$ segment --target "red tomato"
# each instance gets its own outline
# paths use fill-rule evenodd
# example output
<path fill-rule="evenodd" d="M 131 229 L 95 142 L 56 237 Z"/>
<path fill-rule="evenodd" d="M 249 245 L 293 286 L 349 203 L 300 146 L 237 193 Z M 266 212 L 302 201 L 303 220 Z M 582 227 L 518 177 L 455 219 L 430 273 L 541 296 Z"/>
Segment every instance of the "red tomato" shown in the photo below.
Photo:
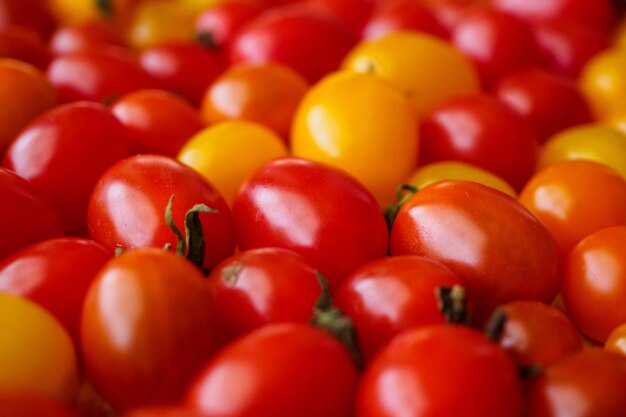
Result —
<path fill-rule="evenodd" d="M 177 243 L 175 234 L 166 223 L 164 215 L 170 196 L 175 195 L 172 206 L 172 215 L 175 225 L 182 230 L 186 212 L 195 205 L 203 203 L 217 213 L 199 213 L 206 245 L 202 265 L 206 269 L 210 269 L 223 259 L 231 255 L 235 248 L 235 236 L 230 209 L 218 191 L 197 172 L 169 157 L 153 155 L 136 155 L 111 166 L 100 179 L 94 190 L 89 203 L 88 214 L 89 235 L 111 251 L 117 248 L 128 249 L 151 247 L 163 248 L 168 243 L 175 248 Z"/>
<path fill-rule="evenodd" d="M 46 45 L 38 33 L 33 30 L 24 27 L 16 26 L 8 26 L 0 30 L 0 57 L 10 58 L 29 63 L 40 69 L 45 69 L 49 62 L 50 56 Z"/>
<path fill-rule="evenodd" d="M 501 101 L 507 104 L 523 116 L 533 128 L 542 142 L 562 130 L 580 124 L 591 123 L 592 119 L 589 105 L 573 80 L 541 69 L 527 69 L 511 74 L 503 79 L 494 87 L 494 94 Z"/>
<path fill-rule="evenodd" d="M 181 407 L 151 407 L 147 408 L 142 408 L 134 410 L 128 413 L 124 413 L 122 417 L 206 417 L 206 414 L 200 411 Z"/>
<path fill-rule="evenodd" d="M 73 235 L 84 235 L 86 231 L 87 204 L 92 190 L 101 174 L 113 163 L 127 156 L 130 150 L 129 141 L 125 128 L 103 105 L 85 102 L 69 104 L 55 108 L 41 115 L 27 126 L 11 145 L 4 158 L 2 166 L 12 170 L 32 183 L 40 195 L 52 203 L 62 218 L 66 233 Z"/>
<path fill-rule="evenodd" d="M 120 411 L 141 406 L 175 404 L 179 402 L 187 385 L 199 368 L 211 355 L 221 343 L 222 337 L 209 290 L 201 272 L 183 257 L 164 250 L 151 248 L 129 251 L 112 260 L 102 268 L 88 292 L 83 311 L 81 330 L 81 345 L 88 376 L 105 399 Z"/>
<path fill-rule="evenodd" d="M 447 160 L 456 160 L 473 164 L 493 172 L 514 186 L 517 190 L 521 189 L 533 173 L 538 153 L 538 139 L 527 122 L 513 110 L 491 97 L 484 95 L 474 95 L 450 99 L 432 109 L 423 119 L 420 132 L 420 161 L 421 165 L 433 162 Z"/>
<path fill-rule="evenodd" d="M 0 230 L 2 230 L 2 239 L 0 239 L 0 259 L 4 258 L 10 254 L 32 243 L 58 236 L 63 234 L 62 224 L 58 215 L 54 209 L 37 195 L 31 184 L 8 169 L 0 168 L 0 193 L 2 200 L 0 207 Z"/>
<path fill-rule="evenodd" d="M 407 30 L 425 32 L 443 38 L 447 37 L 448 32 L 435 17 L 430 7 L 425 4 L 415 0 L 388 0 L 377 3 L 372 15 L 365 25 L 362 31 L 362 37 L 365 39 L 376 39 L 394 32 Z"/>
<path fill-rule="evenodd" d="M 266 11 L 248 23 L 239 33 L 232 43 L 230 50 L 231 61 L 236 64 L 247 63 L 266 63 L 274 61 L 291 67 L 311 82 L 315 82 L 332 71 L 338 69 L 343 58 L 356 42 L 356 38 L 344 23 L 328 15 L 320 13 L 312 13 L 308 8 L 301 6 L 284 6 Z"/>
<path fill-rule="evenodd" d="M 207 9 L 197 17 L 195 28 L 198 35 L 202 37 L 208 36 L 209 41 L 219 48 L 228 47 L 240 29 L 247 23 L 263 11 L 264 7 L 260 3 L 238 0 L 220 3 Z"/>
<path fill-rule="evenodd" d="M 187 396 L 187 404 L 204 412 L 207 417 L 237 417 L 260 416 L 285 417 L 349 417 L 353 415 L 353 404 L 358 378 L 357 370 L 347 350 L 342 344 L 325 332 L 305 324 L 278 324 L 264 327 L 241 338 L 226 347 L 208 363 L 191 386 Z"/>
<path fill-rule="evenodd" d="M 362 266 L 347 277 L 340 286 L 335 296 L 335 304 L 353 321 L 358 338 L 359 348 L 365 360 L 371 359 L 377 351 L 397 334 L 412 327 L 444 323 L 444 317 L 439 310 L 435 290 L 439 287 L 450 287 L 462 284 L 461 280 L 445 265 L 435 260 L 417 256 L 395 256 L 376 260 Z"/>
<path fill-rule="evenodd" d="M 285 158 L 270 162 L 262 166 L 243 184 L 232 205 L 239 246 L 241 250 L 264 247 L 279 247 L 292 250 L 301 255 L 329 279 L 331 288 L 335 288 L 341 279 L 353 270 L 366 262 L 385 255 L 387 251 L 387 230 L 384 218 L 375 199 L 364 186 L 340 169 L 297 158 Z"/>
<path fill-rule="evenodd" d="M 302 4 L 314 11 L 321 12 L 334 17 L 344 23 L 352 30 L 355 35 L 360 35 L 366 22 L 371 15 L 375 2 L 371 0 L 305 0 Z"/>
<path fill-rule="evenodd" d="M 457 416 L 472 417 L 520 417 L 521 392 L 515 367 L 505 352 L 478 332 L 460 326 L 441 325 L 410 330 L 394 338 L 373 361 L 362 378 L 357 399 L 357 417 L 399 417 L 403 416 L 422 417 L 453 417 Z"/>
<path fill-rule="evenodd" d="M 4 259 L 0 264 L 0 291 L 24 297 L 36 302 L 53 314 L 68 331 L 76 342 L 78 339 L 79 323 L 84 299 L 90 284 L 98 271 L 111 257 L 110 253 L 102 246 L 91 240 L 76 238 L 57 238 L 40 242 L 29 246 Z"/>
<path fill-rule="evenodd" d="M 55 55 L 63 55 L 90 51 L 97 48 L 108 45 L 121 45 L 122 43 L 113 29 L 102 21 L 94 20 L 74 24 L 57 28 L 50 38 L 49 43 L 50 51 Z"/>
<path fill-rule="evenodd" d="M 391 230 L 390 249 L 392 255 L 415 254 L 429 257 L 443 262 L 463 280 L 479 323 L 484 321 L 498 304 L 523 299 L 537 300 L 549 303 L 554 299 L 560 286 L 558 250 L 555 241 L 542 223 L 511 196 L 476 182 L 460 181 L 443 181 L 426 187 L 411 197 L 401 208 Z"/>
<path fill-rule="evenodd" d="M 47 9 L 47 5 L 45 0 L 0 0 L 0 27 L 3 28 L 12 25 L 22 26 L 34 30 L 43 37 L 47 37 L 53 29 L 55 23 Z"/>
<path fill-rule="evenodd" d="M 3 417 L 31 417 L 35 416 L 56 417 L 75 417 L 75 414 L 66 406 L 43 395 L 32 392 L 25 391 L 13 392 L 0 391 L 0 408 Z"/>

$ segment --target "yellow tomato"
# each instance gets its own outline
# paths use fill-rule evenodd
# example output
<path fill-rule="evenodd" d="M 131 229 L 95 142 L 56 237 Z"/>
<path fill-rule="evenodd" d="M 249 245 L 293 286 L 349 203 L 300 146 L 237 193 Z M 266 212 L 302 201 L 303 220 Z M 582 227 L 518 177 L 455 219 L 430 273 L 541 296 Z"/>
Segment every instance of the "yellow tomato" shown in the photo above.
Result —
<path fill-rule="evenodd" d="M 517 194 L 511 185 L 498 176 L 486 170 L 471 164 L 458 161 L 442 161 L 425 165 L 421 167 L 409 178 L 408 183 L 420 189 L 439 181 L 446 180 L 466 180 L 480 183 L 494 188 L 512 196 L 516 198 Z"/>
<path fill-rule="evenodd" d="M 314 86 L 305 96 L 296 113 L 292 127 L 291 145 L 294 156 L 311 159 L 339 167 L 353 175 L 365 185 L 383 205 L 393 201 L 394 191 L 416 167 L 418 156 L 418 138 L 416 120 L 409 101 L 400 90 L 372 75 L 352 72 L 343 72 L 330 75 Z"/>
<path fill-rule="evenodd" d="M 178 160 L 193 168 L 214 184 L 228 202 L 231 203 L 234 196 L 242 182 L 259 166 L 273 159 L 286 156 L 288 151 L 282 139 L 273 132 L 265 127 L 255 123 L 246 121 L 225 121 L 205 129 L 193 136 L 183 147 L 179 153 Z"/>
<path fill-rule="evenodd" d="M 582 71 L 580 79 L 580 86 L 581 90 L 589 102 L 597 118 L 601 119 L 607 116 L 616 109 L 626 106 L 626 73 L 624 69 L 626 66 L 626 48 L 614 47 L 600 53 L 587 62 Z"/>
<path fill-rule="evenodd" d="M 133 5 L 138 0 L 48 0 L 49 7 L 53 15 L 57 20 L 66 25 L 100 19 L 101 20 L 118 21 L 126 19 Z"/>
<path fill-rule="evenodd" d="M 607 350 L 626 356 L 626 322 L 613 330 L 609 335 L 603 347 Z"/>
<path fill-rule="evenodd" d="M 0 293 L 0 328 L 2 332 L 0 339 L 0 391 L 23 390 L 35 391 L 56 399 L 67 402 L 71 399 L 77 389 L 78 373 L 74 347 L 70 338 L 64 329 L 51 314 L 35 303 L 16 296 Z"/>
<path fill-rule="evenodd" d="M 128 33 L 128 43 L 132 46 L 139 49 L 151 47 L 160 44 L 173 41 L 189 41 L 193 40 L 194 34 L 194 26 L 197 13 L 193 8 L 185 7 L 177 2 L 167 1 L 153 1 L 139 4 L 136 8 L 129 24 Z"/>
<path fill-rule="evenodd" d="M 626 135 L 613 127 L 599 124 L 591 124 L 567 129 L 548 139 L 541 147 L 538 160 L 538 170 L 557 163 L 568 160 L 589 160 L 609 166 L 626 178 Z"/>
<path fill-rule="evenodd" d="M 361 42 L 348 55 L 343 64 L 343 68 L 357 72 L 374 74 L 403 89 L 411 99 L 418 116 L 422 115 L 434 105 L 449 97 L 477 92 L 480 88 L 478 75 L 471 62 L 449 44 L 435 37 L 415 32 L 398 32 L 379 39 Z"/>

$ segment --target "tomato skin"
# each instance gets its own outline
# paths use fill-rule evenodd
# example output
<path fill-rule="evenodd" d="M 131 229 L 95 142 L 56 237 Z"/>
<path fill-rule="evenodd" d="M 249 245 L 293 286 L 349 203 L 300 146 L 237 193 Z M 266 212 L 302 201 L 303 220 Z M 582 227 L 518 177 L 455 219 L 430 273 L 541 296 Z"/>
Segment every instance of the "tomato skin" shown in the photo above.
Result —
<path fill-rule="evenodd" d="M 608 351 L 626 356 L 626 323 L 620 325 L 613 329 L 607 338 L 604 345 L 604 349 Z"/>
<path fill-rule="evenodd" d="M 409 330 L 396 337 L 385 347 L 368 368 L 362 378 L 357 398 L 357 417 L 397 417 L 401 416 L 428 417 L 432 416 L 445 417 L 461 416 L 474 417 L 488 416 L 499 417 L 520 417 L 521 391 L 513 363 L 501 349 L 478 332 L 459 326 L 437 325 Z"/>
<path fill-rule="evenodd" d="M 625 102 L 624 95 L 626 91 L 626 78 L 622 70 L 626 61 L 626 52 L 620 47 L 613 46 L 594 56 L 583 68 L 579 81 L 581 90 L 589 102 L 597 119 L 602 119 L 623 108 Z"/>
<path fill-rule="evenodd" d="M 180 230 L 184 230 L 184 214 L 195 205 L 203 203 L 218 213 L 201 213 L 200 217 L 206 245 L 203 265 L 204 269 L 210 269 L 221 260 L 231 255 L 235 248 L 235 237 L 230 209 L 219 192 L 198 173 L 169 157 L 145 154 L 133 156 L 111 166 L 101 177 L 92 194 L 88 209 L 88 227 L 91 238 L 103 245 L 112 252 L 117 248 L 128 249 L 152 247 L 162 248 L 169 243 L 176 249 L 176 236 L 166 223 L 164 217 L 165 210 L 171 195 L 175 195 L 172 205 L 172 216 L 174 222 Z"/>
<path fill-rule="evenodd" d="M 10 26 L 0 29 L 0 56 L 14 59 L 29 63 L 42 70 L 44 70 L 48 64 L 50 59 L 50 54 L 45 43 L 38 33 L 33 30 L 20 26 Z"/>
<path fill-rule="evenodd" d="M 238 32 L 247 23 L 263 11 L 264 7 L 259 3 L 237 0 L 220 3 L 204 11 L 198 15 L 195 26 L 196 32 L 200 34 L 209 34 L 216 46 L 221 48 L 228 47 Z"/>
<path fill-rule="evenodd" d="M 336 287 L 344 276 L 367 261 L 384 256 L 387 250 L 388 234 L 384 218 L 375 199 L 360 183 L 340 169 L 297 158 L 283 158 L 265 164 L 249 177 L 240 189 L 234 200 L 232 207 L 240 250 L 263 247 L 278 247 L 288 249 L 300 254 L 329 279 L 331 289 Z"/>
<path fill-rule="evenodd" d="M 33 392 L 23 391 L 18 391 L 14 392 L 8 391 L 0 391 L 0 407 L 3 417 L 30 417 L 35 416 L 58 417 L 75 417 L 75 414 L 67 407 L 61 403 L 53 400 L 47 397 Z"/>
<path fill-rule="evenodd" d="M 240 252 L 218 264 L 208 277 L 208 282 L 214 291 L 218 314 L 222 317 L 232 339 L 267 324 L 289 322 L 307 322 L 313 318 L 313 309 L 321 293 L 321 285 L 318 281 L 316 270 L 298 254 L 284 249 L 274 248 L 261 248 Z"/>
<path fill-rule="evenodd" d="M 398 333 L 413 327 L 445 323 L 444 316 L 438 309 L 435 291 L 437 287 L 450 287 L 462 284 L 461 280 L 448 268 L 440 262 L 419 256 L 394 256 L 371 261 L 350 274 L 341 284 L 334 297 L 334 304 L 353 320 L 358 339 L 360 351 L 366 361 L 370 360 L 382 347 Z"/>
<path fill-rule="evenodd" d="M 8 26 L 15 25 L 25 27 L 33 30 L 43 37 L 47 37 L 53 29 L 55 24 L 47 8 L 44 0 L 22 0 L 18 1 L 12 0 L 0 0 L 0 27 L 4 28 Z"/>
<path fill-rule="evenodd" d="M 283 417 L 295 416 L 306 417 L 351 417 L 353 410 L 353 403 L 358 377 L 357 370 L 346 348 L 329 334 L 305 324 L 278 324 L 264 327 L 237 340 L 225 348 L 213 358 L 199 374 L 187 393 L 186 404 L 202 411 L 209 417 L 215 416 L 228 417 L 266 416 Z"/>
<path fill-rule="evenodd" d="M 420 2 L 412 0 L 387 0 L 377 4 L 373 11 L 372 15 L 363 28 L 362 33 L 362 39 L 377 39 L 394 32 L 410 30 L 424 32 L 443 38 L 448 36 L 447 30 L 443 27 L 435 17 L 430 7 Z"/>
<path fill-rule="evenodd" d="M 86 297 L 81 324 L 81 345 L 88 376 L 105 399 L 120 411 L 147 405 L 173 405 L 179 402 L 191 378 L 222 342 L 221 328 L 215 315 L 213 300 L 202 273 L 183 257 L 161 249 L 149 248 L 129 251 L 112 260 L 101 269 Z"/>
<path fill-rule="evenodd" d="M 306 0 L 302 3 L 305 7 L 309 7 L 314 12 L 319 12 L 327 14 L 336 18 L 345 24 L 357 35 L 361 34 L 364 25 L 371 14 L 374 7 L 374 2 L 370 0 Z"/>
<path fill-rule="evenodd" d="M 181 407 L 151 407 L 147 408 L 142 408 L 131 411 L 128 413 L 124 413 L 122 417 L 206 417 L 206 414 L 200 411 Z"/>
<path fill-rule="evenodd" d="M 416 254 L 441 261 L 463 280 L 469 299 L 475 308 L 475 317 L 478 323 L 483 322 L 496 306 L 503 303 L 520 299 L 531 299 L 550 303 L 556 295 L 560 285 L 558 252 L 556 244 L 546 228 L 533 215 L 514 199 L 507 195 L 484 185 L 466 181 L 444 181 L 427 187 L 412 196 L 401 209 L 392 227 L 390 239 L 390 255 Z"/>
<path fill-rule="evenodd" d="M 110 45 L 121 45 L 122 42 L 112 28 L 103 22 L 98 20 L 88 21 L 60 27 L 51 35 L 49 42 L 49 48 L 52 53 L 57 56 L 83 52 L 87 52 L 98 47 Z"/>

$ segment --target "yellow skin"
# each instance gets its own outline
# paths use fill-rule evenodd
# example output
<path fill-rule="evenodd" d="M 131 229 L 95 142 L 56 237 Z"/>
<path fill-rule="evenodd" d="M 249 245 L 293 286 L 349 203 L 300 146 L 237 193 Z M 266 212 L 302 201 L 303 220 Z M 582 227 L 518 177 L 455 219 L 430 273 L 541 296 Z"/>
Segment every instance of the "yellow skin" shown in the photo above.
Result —
<path fill-rule="evenodd" d="M 26 299 L 6 294 L 0 292 L 0 326 L 2 333 L 0 340 L 0 391 L 23 390 L 35 391 L 63 402 L 70 402 L 76 392 L 78 381 L 78 371 L 75 350 L 70 338 L 64 329 L 51 314 L 38 305 Z"/>
<path fill-rule="evenodd" d="M 589 102 L 597 119 L 600 120 L 604 119 L 617 109 L 626 106 L 626 75 L 623 70 L 626 66 L 626 49 L 622 47 L 613 47 L 602 52 L 591 59 L 585 66 L 582 71 L 579 81 L 579 86 L 582 92 Z"/>
<path fill-rule="evenodd" d="M 175 1 L 150 1 L 138 4 L 131 16 L 127 30 L 127 41 L 133 48 L 142 49 L 173 41 L 191 41 L 194 37 L 194 28 L 197 12 L 193 7 L 185 7 L 185 5 Z"/>
<path fill-rule="evenodd" d="M 360 42 L 348 55 L 343 63 L 343 69 L 357 72 L 374 74 L 379 77 L 402 89 L 411 100 L 418 117 L 420 117 L 433 106 L 450 97 L 479 92 L 480 88 L 479 78 L 471 62 L 449 44 L 433 36 L 412 32 L 398 32 L 379 39 Z"/>
<path fill-rule="evenodd" d="M 416 167 L 418 155 L 418 139 L 416 119 L 409 101 L 400 90 L 372 75 L 352 72 L 340 72 L 329 75 L 311 88 L 300 104 L 292 125 L 291 145 L 294 156 L 310 159 L 338 167 L 353 175 L 371 191 L 381 205 L 385 205 L 393 201 L 395 188 L 402 183 Z"/>

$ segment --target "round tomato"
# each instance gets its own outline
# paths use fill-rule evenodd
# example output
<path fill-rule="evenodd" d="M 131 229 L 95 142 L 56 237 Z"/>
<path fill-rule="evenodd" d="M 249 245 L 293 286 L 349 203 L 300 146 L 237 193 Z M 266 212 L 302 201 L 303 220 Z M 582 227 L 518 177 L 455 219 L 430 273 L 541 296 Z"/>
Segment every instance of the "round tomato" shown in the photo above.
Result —
<path fill-rule="evenodd" d="M 61 403 L 51 399 L 43 395 L 34 392 L 26 391 L 0 391 L 0 407 L 3 417 L 31 417 L 35 416 L 58 417 L 75 417 L 75 414 L 66 406 Z"/>
<path fill-rule="evenodd" d="M 139 50 L 159 45 L 170 42 L 183 41 L 193 41 L 196 12 L 189 7 L 185 7 L 180 1 L 145 1 L 139 3 L 134 9 L 127 28 L 127 42 L 134 48 Z"/>
<path fill-rule="evenodd" d="M 404 31 L 412 31 L 423 32 L 437 36 L 442 38 L 446 38 L 448 34 L 446 30 L 435 17 L 430 6 L 424 3 L 412 0 L 387 0 L 382 2 L 377 3 L 372 15 L 365 25 L 362 31 L 362 37 L 365 39 L 377 39 L 395 32 Z"/>
<path fill-rule="evenodd" d="M 23 0 L 19 1 L 11 0 L 0 0 L 0 27 L 4 28 L 11 25 L 15 25 L 25 27 L 34 30 L 43 37 L 47 37 L 55 26 L 55 22 L 50 14 L 45 0 Z"/>
<path fill-rule="evenodd" d="M 50 60 L 50 55 L 46 44 L 39 34 L 33 30 L 22 26 L 9 26 L 2 29 L 0 25 L 0 56 L 4 58 L 10 58 L 31 64 L 41 70 L 45 70 Z"/>
<path fill-rule="evenodd" d="M 50 51 L 55 55 L 63 55 L 89 51 L 96 48 L 123 44 L 121 40 L 110 26 L 99 20 L 93 20 L 60 27 L 51 35 L 49 42 Z"/>
<path fill-rule="evenodd" d="M 263 11 L 264 7 L 260 3 L 240 0 L 234 0 L 226 2 L 222 2 L 212 7 L 208 8 L 198 15 L 195 25 L 196 34 L 202 39 L 207 39 L 214 45 L 219 48 L 223 48 L 228 47 L 242 27 Z"/>
<path fill-rule="evenodd" d="M 620 325 L 613 329 L 607 338 L 604 345 L 604 349 L 612 352 L 620 354 L 626 356 L 626 322 Z"/>
<path fill-rule="evenodd" d="M 626 76 L 623 69 L 626 64 L 626 51 L 619 47 L 614 47 L 605 50 L 592 58 L 585 66 L 580 77 L 580 88 L 594 110 L 596 117 L 601 119 L 608 116 L 614 111 L 626 104 Z"/>
<path fill-rule="evenodd" d="M 122 415 L 122 417 L 206 417 L 206 414 L 201 411 L 190 409 L 186 407 L 149 407 L 147 408 L 139 408 Z"/>

